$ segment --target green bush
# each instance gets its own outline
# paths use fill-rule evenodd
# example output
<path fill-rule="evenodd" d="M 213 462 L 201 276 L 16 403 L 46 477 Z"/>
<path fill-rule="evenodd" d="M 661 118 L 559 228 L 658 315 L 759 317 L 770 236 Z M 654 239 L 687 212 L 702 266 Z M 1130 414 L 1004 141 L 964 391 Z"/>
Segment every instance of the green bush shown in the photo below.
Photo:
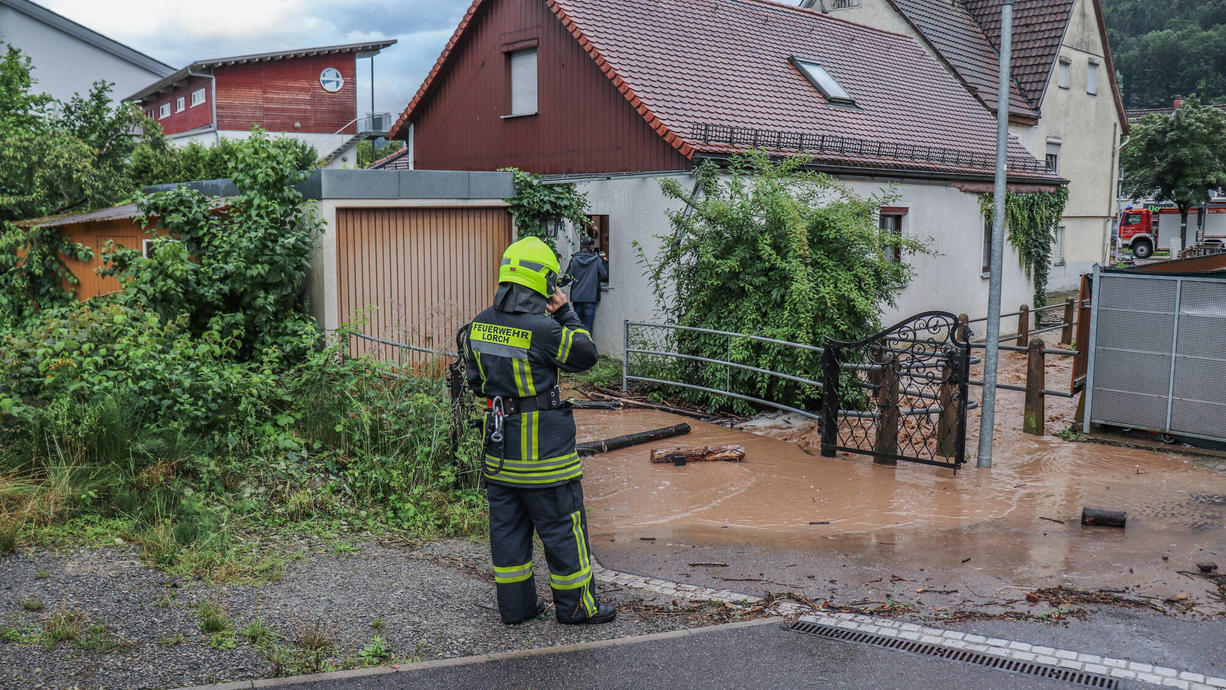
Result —
<path fill-rule="evenodd" d="M 658 256 L 643 257 L 662 312 L 677 325 L 748 334 L 821 347 L 826 338 L 857 340 L 879 330 L 882 307 L 891 303 L 913 273 L 905 256 L 928 251 L 922 242 L 880 229 L 873 215 L 889 198 L 863 197 L 828 175 L 804 171 L 804 158 L 773 162 L 762 152 L 735 157 L 726 172 L 709 161 L 697 168 L 697 195 L 671 179 L 661 182 L 665 195 L 686 203 L 683 209 L 669 213 L 673 232 L 662 237 Z M 820 378 L 820 354 L 748 339 L 677 330 L 670 336 L 643 334 L 645 349 L 675 348 L 682 353 L 733 362 L 808 378 Z M 814 390 L 809 386 L 741 369 L 709 365 L 700 361 L 640 357 L 631 363 L 634 370 L 670 374 L 676 380 L 802 406 L 813 403 Z M 728 406 L 727 397 L 678 388 L 676 395 L 702 406 Z M 903 251 L 904 261 L 892 261 L 895 250 Z"/>
<path fill-rule="evenodd" d="M 257 133 L 232 149 L 242 172 L 233 176 L 242 193 L 223 210 L 194 192 L 178 189 L 140 202 L 173 233 L 148 259 L 128 250 L 110 251 L 111 268 L 125 287 L 118 295 L 41 309 L 0 335 L 0 550 L 11 549 L 34 531 L 120 520 L 155 565 L 221 578 L 256 574 L 275 578 L 284 559 L 260 552 L 261 537 L 271 528 L 310 525 L 324 529 L 397 530 L 415 536 L 470 533 L 483 528 L 475 432 L 465 429 L 457 440 L 444 382 L 381 362 L 346 357 L 347 330 L 328 341 L 309 315 L 303 292 L 306 267 L 319 230 L 313 207 L 291 188 L 298 176 L 292 152 Z M 68 529 L 74 533 L 95 534 L 106 530 Z"/>

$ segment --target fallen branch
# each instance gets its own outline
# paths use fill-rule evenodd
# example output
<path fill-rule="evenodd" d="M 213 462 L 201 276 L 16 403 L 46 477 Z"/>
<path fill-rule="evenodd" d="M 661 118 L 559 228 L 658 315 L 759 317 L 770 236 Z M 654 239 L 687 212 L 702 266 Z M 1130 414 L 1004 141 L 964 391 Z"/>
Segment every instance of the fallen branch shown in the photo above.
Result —
<path fill-rule="evenodd" d="M 677 447 L 657 448 L 650 450 L 650 463 L 671 463 L 677 465 L 684 465 L 690 462 L 713 462 L 717 461 L 732 462 L 743 462 L 745 455 L 744 447 L 737 445 L 726 445 L 722 446 L 690 447 Z"/>
<path fill-rule="evenodd" d="M 691 427 L 687 424 L 680 424 L 669 427 L 615 437 L 603 440 L 578 444 L 576 448 L 577 453 L 582 457 L 608 452 L 636 445 L 645 444 L 690 433 Z"/>

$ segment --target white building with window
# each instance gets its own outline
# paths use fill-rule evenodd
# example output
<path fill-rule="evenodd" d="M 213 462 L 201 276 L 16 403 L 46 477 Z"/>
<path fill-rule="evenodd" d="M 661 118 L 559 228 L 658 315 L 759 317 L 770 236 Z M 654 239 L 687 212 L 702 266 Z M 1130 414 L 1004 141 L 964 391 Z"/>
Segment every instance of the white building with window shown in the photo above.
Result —
<path fill-rule="evenodd" d="M 1068 181 L 1069 197 L 1053 258 L 1049 290 L 1076 288 L 1081 274 L 1108 257 L 1115 203 L 1119 145 L 1128 127 L 1113 68 L 1101 0 L 1028 0 L 1015 2 L 1010 103 L 1010 132 L 1033 154 Z M 859 0 L 845 5 L 826 3 L 831 16 L 895 31 L 916 38 L 993 116 L 996 110 L 999 59 L 1001 0 Z"/>
<path fill-rule="evenodd" d="M 0 41 L 21 50 L 32 61 L 36 92 L 44 92 L 63 102 L 75 94 L 86 95 L 97 80 L 113 82 L 112 98 L 116 101 L 143 85 L 172 73 L 174 68 L 28 0 L 0 0 Z"/>

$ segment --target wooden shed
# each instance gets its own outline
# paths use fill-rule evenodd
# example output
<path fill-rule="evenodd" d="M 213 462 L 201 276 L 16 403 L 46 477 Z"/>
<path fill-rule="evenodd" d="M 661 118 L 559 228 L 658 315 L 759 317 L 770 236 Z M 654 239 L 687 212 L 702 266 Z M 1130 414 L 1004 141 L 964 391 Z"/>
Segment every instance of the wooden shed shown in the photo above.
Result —
<path fill-rule="evenodd" d="M 149 235 L 142 228 L 137 219 L 142 215 L 136 205 L 132 203 L 84 213 L 65 214 L 15 222 L 19 227 L 59 227 L 62 235 L 93 250 L 93 258 L 87 261 L 65 258 L 65 263 L 80 283 L 74 289 L 79 300 L 86 300 L 96 296 L 120 291 L 120 286 L 116 278 L 99 276 L 98 269 L 103 267 L 102 255 L 108 241 L 113 241 L 118 247 L 147 251 Z"/>

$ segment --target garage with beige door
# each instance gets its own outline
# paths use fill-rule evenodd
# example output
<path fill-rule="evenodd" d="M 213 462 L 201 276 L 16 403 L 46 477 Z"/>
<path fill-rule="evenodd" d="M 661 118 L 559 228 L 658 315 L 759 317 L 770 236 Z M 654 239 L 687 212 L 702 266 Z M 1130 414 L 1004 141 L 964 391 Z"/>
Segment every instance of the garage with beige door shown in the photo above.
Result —
<path fill-rule="evenodd" d="M 511 240 L 512 220 L 505 207 L 467 207 L 365 208 L 337 208 L 335 219 L 339 316 L 343 323 L 353 323 L 357 332 L 376 338 L 433 350 L 453 350 L 455 332 L 491 302 L 497 285 L 497 273 L 502 253 Z M 383 359 L 405 361 L 402 350 L 379 342 L 357 338 L 350 349 L 354 354 L 368 353 Z"/>

